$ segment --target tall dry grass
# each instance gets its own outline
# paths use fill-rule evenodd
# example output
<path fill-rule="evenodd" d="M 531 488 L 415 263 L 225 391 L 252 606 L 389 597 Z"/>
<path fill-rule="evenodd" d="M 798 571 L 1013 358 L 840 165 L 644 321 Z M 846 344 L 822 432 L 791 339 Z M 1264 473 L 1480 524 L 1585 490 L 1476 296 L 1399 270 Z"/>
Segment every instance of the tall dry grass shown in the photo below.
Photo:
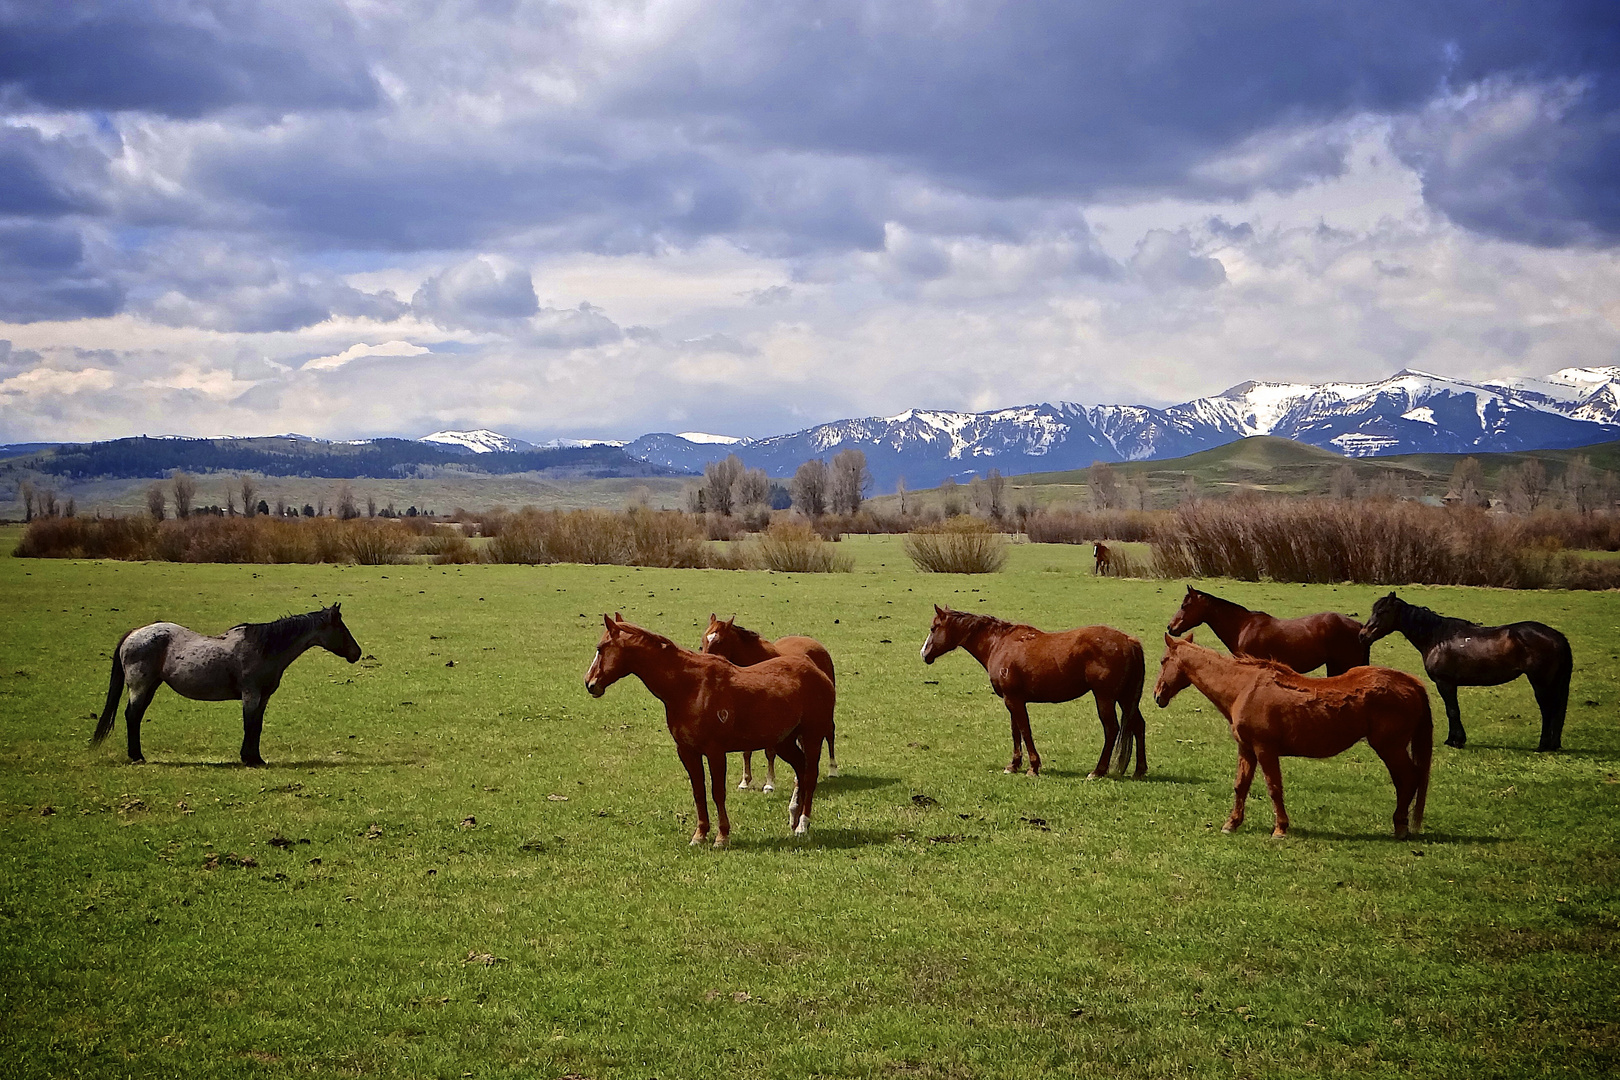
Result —
<path fill-rule="evenodd" d="M 1115 510 L 1067 511 L 1042 510 L 1028 515 L 1024 530 L 1030 542 L 1080 544 L 1103 540 L 1146 542 L 1154 539 L 1158 532 L 1173 520 L 1173 514 L 1163 511 Z"/>
<path fill-rule="evenodd" d="M 158 523 L 146 518 L 47 518 L 30 523 L 14 553 L 20 557 L 59 558 L 98 558 L 207 563 L 338 563 L 399 561 L 411 552 L 412 536 L 393 522 L 357 520 L 344 522 L 329 518 L 304 519 L 257 516 L 252 518 L 197 515 Z"/>
<path fill-rule="evenodd" d="M 933 525 L 924 526 L 908 534 L 904 542 L 904 549 L 916 567 L 923 572 L 976 574 L 998 572 L 1006 563 L 1008 542 L 1005 535 L 993 529 L 988 522 L 964 513 Z"/>
<path fill-rule="evenodd" d="M 1379 501 L 1240 499 L 1191 503 L 1180 508 L 1153 543 L 1156 572 L 1167 577 L 1221 577 L 1292 582 L 1383 584 L 1431 583 L 1518 588 L 1574 587 L 1605 588 L 1620 584 L 1620 566 L 1610 570 L 1564 549 L 1561 539 L 1527 519 L 1469 509 L 1445 509 L 1412 502 Z"/>
<path fill-rule="evenodd" d="M 523 510 L 500 524 L 499 533 L 484 551 L 490 562 L 543 564 L 560 562 L 681 568 L 727 567 L 733 564 L 708 546 L 706 529 L 700 519 L 688 514 L 636 508 L 621 513 L 602 510 L 559 511 Z"/>

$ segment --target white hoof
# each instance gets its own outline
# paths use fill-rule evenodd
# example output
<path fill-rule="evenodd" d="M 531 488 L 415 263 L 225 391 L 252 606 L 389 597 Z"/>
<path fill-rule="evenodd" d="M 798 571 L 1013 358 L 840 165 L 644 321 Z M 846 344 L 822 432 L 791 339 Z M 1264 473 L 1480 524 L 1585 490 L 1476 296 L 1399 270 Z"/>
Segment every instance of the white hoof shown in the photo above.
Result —
<path fill-rule="evenodd" d="M 737 785 L 738 790 L 747 790 L 750 786 L 750 780 L 747 778 L 743 778 Z"/>
<path fill-rule="evenodd" d="M 839 776 L 839 770 L 836 761 L 829 761 L 828 776 L 831 777 L 835 777 Z"/>
<path fill-rule="evenodd" d="M 729 843 L 729 837 L 721 835 L 716 838 L 713 845 L 715 849 L 722 849 L 728 847 Z"/>
<path fill-rule="evenodd" d="M 775 790 L 775 785 L 768 780 L 763 786 L 762 791 L 768 793 Z"/>
<path fill-rule="evenodd" d="M 809 830 L 810 820 L 807 814 L 800 818 L 798 824 L 794 827 L 793 831 L 795 835 L 807 835 Z"/>

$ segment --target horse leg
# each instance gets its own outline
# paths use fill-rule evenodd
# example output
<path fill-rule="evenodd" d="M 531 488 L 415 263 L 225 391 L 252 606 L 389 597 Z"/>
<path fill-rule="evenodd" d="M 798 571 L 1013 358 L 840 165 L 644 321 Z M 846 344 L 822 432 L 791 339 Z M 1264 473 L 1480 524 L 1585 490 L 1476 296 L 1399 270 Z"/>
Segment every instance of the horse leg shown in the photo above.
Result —
<path fill-rule="evenodd" d="M 1404 742 L 1393 745 L 1374 745 L 1373 749 L 1384 762 L 1395 787 L 1397 802 L 1393 818 L 1394 833 L 1395 839 L 1405 839 L 1408 834 L 1409 812 L 1417 787 L 1417 768 L 1408 751 L 1408 745 Z"/>
<path fill-rule="evenodd" d="M 811 738 L 806 740 L 809 745 L 803 747 L 804 765 L 803 771 L 797 774 L 803 786 L 796 782 L 796 790 L 801 790 L 798 821 L 794 829 L 795 835 L 803 835 L 808 833 L 812 813 L 814 796 L 819 780 L 821 745 L 821 738 Z"/>
<path fill-rule="evenodd" d="M 1087 779 L 1096 779 L 1108 774 L 1110 761 L 1119 735 L 1119 725 L 1117 721 L 1115 705 L 1113 699 L 1100 694 L 1094 694 L 1098 715 L 1104 732 L 1105 740 L 1100 758 Z M 1128 757 L 1128 749 L 1120 752 Z M 1123 760 L 1119 771 L 1123 772 Z M 1126 746 L 1130 745 L 1126 736 Z"/>
<path fill-rule="evenodd" d="M 768 748 L 765 752 L 767 767 L 766 779 L 762 791 L 768 793 L 775 790 L 775 771 L 776 753 Z"/>
<path fill-rule="evenodd" d="M 1004 773 L 1014 773 L 1022 771 L 1023 765 L 1023 751 L 1022 732 L 1020 726 L 1019 714 L 1022 704 L 1010 699 L 1003 698 L 1004 704 L 1009 712 L 1012 744 L 1012 757 L 1008 766 L 1004 769 Z"/>
<path fill-rule="evenodd" d="M 1013 716 L 1015 747 L 1015 754 L 1019 739 L 1028 752 L 1029 767 L 1028 776 L 1035 777 L 1039 775 L 1041 760 L 1033 741 L 1032 732 L 1025 702 L 1017 699 L 1006 699 L 1007 705 Z"/>
<path fill-rule="evenodd" d="M 726 788 L 727 756 L 724 752 L 713 754 L 708 757 L 712 791 L 718 825 L 718 834 L 714 843 L 715 848 L 724 848 L 729 842 L 730 826 L 725 801 L 727 792 Z"/>
<path fill-rule="evenodd" d="M 1457 685 L 1436 680 L 1435 684 L 1444 704 L 1448 720 L 1448 734 L 1444 744 L 1456 748 L 1463 748 L 1466 743 L 1466 734 L 1460 719 L 1460 711 L 1457 694 Z"/>
<path fill-rule="evenodd" d="M 690 842 L 692 846 L 706 841 L 710 828 L 707 797 L 705 791 L 703 771 L 703 758 L 700 752 L 677 744 L 678 755 L 689 776 L 697 817 L 697 825 Z"/>
<path fill-rule="evenodd" d="M 242 700 L 244 725 L 244 737 L 240 753 L 242 764 L 252 767 L 260 767 L 266 765 L 260 753 L 260 740 L 266 699 L 256 694 L 244 695 Z"/>
<path fill-rule="evenodd" d="M 1238 746 L 1239 757 L 1234 785 L 1234 805 L 1227 821 L 1222 828 L 1223 833 L 1233 833 L 1244 821 L 1246 801 L 1253 778 L 1256 764 L 1255 752 L 1251 745 L 1240 742 Z"/>
<path fill-rule="evenodd" d="M 1146 775 L 1148 768 L 1145 745 L 1145 719 L 1138 706 L 1132 706 L 1133 717 L 1128 724 L 1129 733 L 1134 733 L 1137 759 L 1137 763 L 1134 775 L 1139 779 Z"/>
<path fill-rule="evenodd" d="M 801 784 L 805 775 L 805 756 L 794 736 L 790 736 L 776 747 L 776 754 L 795 771 L 795 781 L 789 802 L 789 817 L 790 831 L 797 832 L 801 819 Z"/>
<path fill-rule="evenodd" d="M 1283 786 L 1279 760 L 1276 754 L 1268 750 L 1257 750 L 1256 753 L 1274 809 L 1275 824 L 1272 838 L 1286 837 L 1289 821 L 1284 804 Z"/>
<path fill-rule="evenodd" d="M 1570 675 L 1570 666 L 1566 660 L 1555 671 L 1540 674 L 1530 680 L 1542 717 L 1542 729 L 1538 751 L 1557 751 L 1561 749 L 1561 735 L 1567 709 Z"/>
<path fill-rule="evenodd" d="M 836 756 L 836 733 L 834 729 L 829 731 L 827 738 L 828 764 L 828 777 L 838 777 L 839 771 Z"/>
<path fill-rule="evenodd" d="M 162 684 L 155 682 L 145 684 L 132 684 L 130 696 L 125 713 L 127 743 L 128 755 L 132 763 L 144 763 L 144 758 L 141 747 L 141 724 L 145 713 L 154 696 L 157 688 Z"/>
<path fill-rule="evenodd" d="M 743 751 L 743 764 L 742 777 L 738 785 L 738 789 L 747 789 L 751 787 L 752 775 L 751 771 L 752 751 Z"/>

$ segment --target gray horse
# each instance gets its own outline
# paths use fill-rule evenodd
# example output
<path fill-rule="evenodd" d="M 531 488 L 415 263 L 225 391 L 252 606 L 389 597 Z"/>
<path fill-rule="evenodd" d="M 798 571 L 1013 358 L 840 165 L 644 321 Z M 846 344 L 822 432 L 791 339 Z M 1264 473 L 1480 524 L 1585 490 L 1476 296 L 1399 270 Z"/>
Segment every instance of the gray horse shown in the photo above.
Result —
<path fill-rule="evenodd" d="M 248 766 L 263 766 L 259 745 L 265 706 L 287 667 L 310 647 L 318 645 L 354 664 L 361 657 L 361 648 L 342 621 L 338 604 L 315 612 L 288 616 L 270 623 L 237 625 L 218 637 L 205 636 L 172 622 L 153 623 L 126 633 L 115 648 L 106 703 L 91 742 L 98 746 L 113 729 L 117 706 L 128 679 L 129 701 L 125 714 L 130 761 L 143 762 L 139 725 L 157 689 L 165 682 L 183 697 L 204 701 L 242 700 L 244 729 L 240 760 Z"/>

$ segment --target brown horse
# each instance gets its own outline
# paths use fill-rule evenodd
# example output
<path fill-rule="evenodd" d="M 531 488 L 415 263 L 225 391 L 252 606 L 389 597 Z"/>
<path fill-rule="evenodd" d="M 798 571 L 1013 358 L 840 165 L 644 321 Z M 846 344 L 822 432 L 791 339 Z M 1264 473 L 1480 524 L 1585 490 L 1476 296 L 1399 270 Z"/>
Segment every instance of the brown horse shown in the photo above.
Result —
<path fill-rule="evenodd" d="M 1145 677 L 1141 642 L 1111 627 L 1094 625 L 1053 634 L 988 616 L 956 611 L 935 605 L 936 614 L 920 655 L 927 664 L 960 646 L 985 667 L 994 692 L 1002 698 L 1011 718 L 1013 757 L 1005 772 L 1021 771 L 1024 747 L 1028 748 L 1030 776 L 1039 775 L 1041 760 L 1032 738 L 1026 703 L 1062 703 L 1093 693 L 1105 737 L 1102 753 L 1088 780 L 1105 775 L 1118 739 L 1118 755 L 1113 772 L 1122 776 L 1130 761 L 1133 737 L 1138 754 L 1136 777 L 1146 774 L 1145 723 L 1139 705 Z M 1124 730 L 1116 720 L 1116 702 L 1124 709 Z"/>
<path fill-rule="evenodd" d="M 749 667 L 738 667 L 724 658 L 685 650 L 669 639 L 624 621 L 620 615 L 604 616 L 605 630 L 584 680 L 586 690 L 599 698 L 610 684 L 633 673 L 665 704 L 667 724 L 691 783 L 698 823 L 691 844 L 705 841 L 711 828 L 704 788 L 703 759 L 707 756 L 719 826 L 715 847 L 726 846 L 731 826 L 725 807 L 727 753 L 771 748 L 794 768 L 797 778 L 789 804 L 790 829 L 801 835 L 808 831 L 823 742 L 832 730 L 836 692 L 830 680 L 812 661 L 802 656 L 783 656 Z"/>
<path fill-rule="evenodd" d="M 1228 719 L 1239 752 L 1233 809 L 1222 831 L 1230 833 L 1241 825 L 1256 763 L 1263 772 L 1275 811 L 1274 837 L 1285 837 L 1288 828 L 1279 758 L 1285 756 L 1320 758 L 1336 756 L 1364 738 L 1387 766 L 1396 789 L 1397 803 L 1393 819 L 1396 838 L 1407 836 L 1409 807 L 1413 830 L 1421 830 L 1432 759 L 1432 718 L 1427 690 L 1413 677 L 1391 669 L 1364 666 L 1341 675 L 1322 678 L 1303 676 L 1274 661 L 1229 657 L 1167 634 L 1161 671 L 1152 694 L 1161 709 L 1189 684 L 1197 687 Z"/>
<path fill-rule="evenodd" d="M 1109 575 L 1112 569 L 1112 552 L 1106 545 L 1100 542 L 1094 542 L 1094 566 L 1093 571 L 1094 575 Z"/>
<path fill-rule="evenodd" d="M 1446 709 L 1448 724 L 1447 746 L 1462 748 L 1466 742 L 1457 695 L 1458 685 L 1479 686 L 1499 685 L 1527 675 L 1543 718 L 1538 751 L 1558 751 L 1561 747 L 1561 734 L 1566 714 L 1573 660 L 1569 642 L 1561 632 L 1540 622 L 1528 621 L 1490 627 L 1440 615 L 1432 610 L 1403 602 L 1393 591 L 1376 602 L 1360 637 L 1368 644 L 1398 630 L 1420 651 L 1426 672 L 1435 683 Z"/>
<path fill-rule="evenodd" d="M 1360 641 L 1361 623 L 1339 613 L 1325 612 L 1292 619 L 1280 619 L 1190 587 L 1166 630 L 1173 635 L 1181 635 L 1206 622 L 1232 655 L 1276 661 L 1302 674 L 1326 665 L 1329 677 L 1369 663 L 1370 646 Z"/>
<path fill-rule="evenodd" d="M 709 624 L 703 636 L 700 651 L 724 657 L 739 666 L 750 666 L 771 658 L 784 655 L 804 655 L 810 659 L 836 684 L 834 667 L 829 652 L 815 639 L 802 636 L 785 636 L 772 641 L 764 638 L 756 632 L 736 625 L 734 616 L 728 621 L 718 620 L 716 614 L 711 612 Z M 772 749 L 766 748 L 767 772 L 762 791 L 771 792 L 775 787 L 775 755 Z M 835 732 L 828 735 L 828 775 L 835 778 L 838 774 L 835 746 Z M 743 754 L 743 777 L 738 785 L 739 789 L 750 789 L 752 780 L 751 768 L 752 750 Z"/>

